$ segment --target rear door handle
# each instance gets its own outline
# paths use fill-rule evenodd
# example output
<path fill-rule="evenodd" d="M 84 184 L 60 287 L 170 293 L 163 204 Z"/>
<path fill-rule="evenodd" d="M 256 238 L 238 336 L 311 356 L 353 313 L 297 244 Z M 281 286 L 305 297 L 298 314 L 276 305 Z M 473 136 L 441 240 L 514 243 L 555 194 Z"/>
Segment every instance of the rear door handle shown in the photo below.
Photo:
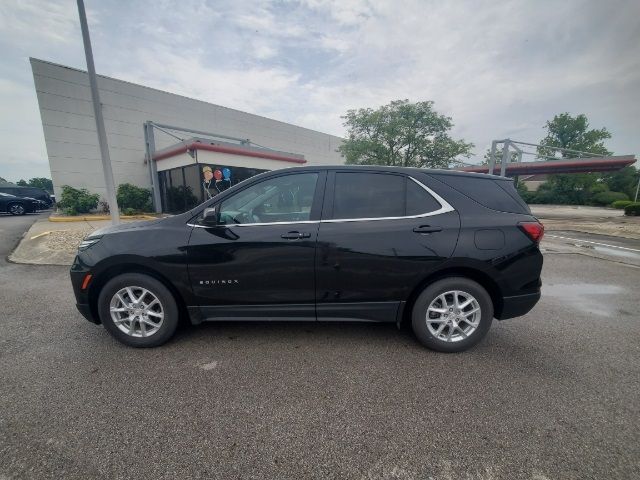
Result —
<path fill-rule="evenodd" d="M 281 235 L 281 238 L 286 239 L 293 240 L 305 238 L 310 238 L 310 233 L 306 233 L 294 231 Z"/>
<path fill-rule="evenodd" d="M 424 225 L 420 225 L 422 226 L 415 227 L 412 232 L 419 233 L 433 233 L 442 231 L 442 227 L 436 226 Z"/>

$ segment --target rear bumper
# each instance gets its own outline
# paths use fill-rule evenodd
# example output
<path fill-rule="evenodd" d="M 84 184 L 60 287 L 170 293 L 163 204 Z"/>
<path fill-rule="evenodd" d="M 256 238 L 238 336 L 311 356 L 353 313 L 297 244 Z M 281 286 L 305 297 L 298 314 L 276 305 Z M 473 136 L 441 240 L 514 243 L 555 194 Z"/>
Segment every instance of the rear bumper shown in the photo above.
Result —
<path fill-rule="evenodd" d="M 79 312 L 89 321 L 96 324 L 97 324 L 101 323 L 94 317 L 88 304 L 76 304 L 76 306 Z"/>
<path fill-rule="evenodd" d="M 529 294 L 507 297 L 503 297 L 502 302 L 502 308 L 500 314 L 495 316 L 497 319 L 502 320 L 518 317 L 524 315 L 530 311 L 540 299 L 541 295 L 540 291 Z"/>

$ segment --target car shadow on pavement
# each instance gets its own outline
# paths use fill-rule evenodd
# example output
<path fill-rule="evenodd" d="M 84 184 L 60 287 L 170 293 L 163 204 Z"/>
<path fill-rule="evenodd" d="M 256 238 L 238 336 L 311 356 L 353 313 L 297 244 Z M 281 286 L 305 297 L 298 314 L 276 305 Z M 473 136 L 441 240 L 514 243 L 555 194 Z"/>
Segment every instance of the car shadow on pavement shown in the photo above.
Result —
<path fill-rule="evenodd" d="M 241 341 L 247 344 L 283 344 L 313 343 L 325 344 L 329 342 L 339 344 L 359 342 L 365 343 L 414 345 L 421 348 L 412 334 L 407 328 L 398 329 L 395 323 L 341 322 L 337 323 L 325 322 L 258 321 L 239 321 L 235 322 L 205 322 L 199 325 L 187 325 L 181 326 L 170 344 L 198 342 L 215 342 L 219 340 L 230 341 Z"/>

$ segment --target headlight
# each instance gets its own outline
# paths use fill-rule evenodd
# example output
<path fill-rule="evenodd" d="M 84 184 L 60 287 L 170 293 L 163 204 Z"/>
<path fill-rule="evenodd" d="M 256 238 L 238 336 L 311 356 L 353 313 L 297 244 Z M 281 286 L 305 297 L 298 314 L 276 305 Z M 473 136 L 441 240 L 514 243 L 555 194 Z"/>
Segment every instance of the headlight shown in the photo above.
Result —
<path fill-rule="evenodd" d="M 83 240 L 78 247 L 78 251 L 83 251 L 89 248 L 94 245 L 101 240 L 101 237 L 96 237 L 98 238 L 93 237 L 95 238 L 91 238 L 85 239 Z"/>

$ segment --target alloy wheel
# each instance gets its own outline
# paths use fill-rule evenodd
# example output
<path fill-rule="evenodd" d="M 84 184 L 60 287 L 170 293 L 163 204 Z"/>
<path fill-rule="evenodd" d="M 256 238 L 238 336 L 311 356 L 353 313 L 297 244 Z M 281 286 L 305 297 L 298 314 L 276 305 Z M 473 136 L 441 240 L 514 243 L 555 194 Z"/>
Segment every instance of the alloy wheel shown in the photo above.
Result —
<path fill-rule="evenodd" d="M 452 290 L 438 295 L 430 304 L 427 310 L 426 317 L 426 324 L 429 331 L 433 336 L 439 340 L 447 342 L 456 342 L 464 340 L 473 334 L 479 326 L 481 318 L 481 309 L 477 300 L 470 294 L 466 292 L 458 290 Z"/>
<path fill-rule="evenodd" d="M 10 213 L 11 213 L 15 215 L 21 215 L 25 213 L 25 210 L 23 206 L 19 204 L 14 204 L 10 206 Z"/>
<path fill-rule="evenodd" d="M 148 337 L 155 334 L 162 326 L 164 319 L 164 309 L 158 297 L 148 289 L 137 286 L 128 286 L 121 289 L 114 294 L 110 303 L 110 312 L 111 318 L 119 330 L 132 337 Z"/>

